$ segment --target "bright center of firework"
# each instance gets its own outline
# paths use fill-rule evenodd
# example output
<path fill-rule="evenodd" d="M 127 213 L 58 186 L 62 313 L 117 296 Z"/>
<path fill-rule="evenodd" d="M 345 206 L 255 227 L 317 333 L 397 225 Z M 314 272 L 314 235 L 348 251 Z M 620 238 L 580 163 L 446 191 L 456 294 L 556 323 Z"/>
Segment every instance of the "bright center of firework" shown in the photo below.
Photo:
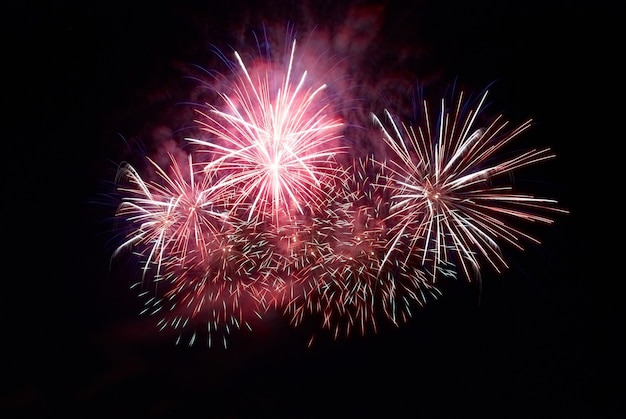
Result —
<path fill-rule="evenodd" d="M 433 203 L 440 200 L 444 198 L 444 192 L 436 185 L 434 185 L 429 182 L 427 182 L 427 183 L 424 187 L 424 197 Z"/>
<path fill-rule="evenodd" d="M 426 190 L 425 193 L 425 197 L 430 200 L 433 201 L 439 200 L 441 197 L 442 196 L 440 192 L 436 190 L 430 190 L 432 191 Z"/>

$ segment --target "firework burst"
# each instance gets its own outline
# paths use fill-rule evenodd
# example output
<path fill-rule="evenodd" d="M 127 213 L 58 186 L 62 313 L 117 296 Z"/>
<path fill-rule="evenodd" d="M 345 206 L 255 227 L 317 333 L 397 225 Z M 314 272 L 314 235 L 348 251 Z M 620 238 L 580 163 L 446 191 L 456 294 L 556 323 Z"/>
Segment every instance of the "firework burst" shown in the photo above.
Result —
<path fill-rule="evenodd" d="M 224 103 L 223 109 L 209 104 L 209 112 L 199 112 L 201 118 L 197 121 L 210 138 L 206 139 L 188 139 L 212 155 L 209 162 L 204 169 L 208 171 L 219 171 L 222 175 L 219 181 L 210 187 L 211 191 L 233 190 L 238 197 L 234 204 L 233 212 L 247 214 L 247 220 L 263 221 L 269 217 L 276 226 L 284 222 L 283 217 L 290 219 L 295 212 L 305 213 L 304 205 L 317 205 L 324 200 L 323 195 L 329 191 L 329 182 L 340 172 L 334 157 L 346 150 L 340 145 L 342 121 L 333 115 L 328 102 L 323 96 L 326 85 L 313 86 L 308 82 L 306 70 L 298 80 L 293 74 L 295 39 L 285 68 L 281 69 L 272 63 L 248 69 L 237 52 L 234 54 L 240 67 L 229 94 L 220 91 L 219 95 Z"/>
<path fill-rule="evenodd" d="M 385 260 L 398 259 L 397 253 L 408 245 L 406 256 L 416 252 L 421 255 L 422 265 L 432 263 L 434 275 L 441 267 L 454 263 L 459 265 L 468 279 L 480 270 L 480 258 L 485 260 L 498 272 L 507 266 L 499 244 L 504 242 L 522 250 L 521 239 L 540 242 L 509 222 L 513 219 L 550 224 L 554 220 L 543 214 L 567 212 L 556 207 L 556 201 L 513 192 L 511 185 L 498 185 L 496 179 L 522 168 L 555 157 L 548 149 L 531 149 L 508 159 L 498 159 L 498 152 L 532 125 L 530 120 L 513 129 L 508 129 L 508 123 L 500 114 L 484 127 L 477 127 L 477 120 L 488 92 L 485 91 L 475 109 L 464 106 L 462 92 L 451 112 L 443 99 L 437 119 L 431 119 L 427 102 L 422 103 L 426 123 L 416 129 L 403 123 L 398 123 L 389 112 L 385 111 L 389 125 L 385 125 L 376 115 L 372 116 L 392 154 L 388 164 L 390 173 L 388 186 L 392 191 L 390 211 L 394 226 L 393 238 Z"/>
<path fill-rule="evenodd" d="M 144 276 L 154 267 L 156 278 L 164 274 L 163 268 L 181 267 L 200 263 L 207 255 L 208 244 L 226 221 L 224 213 L 209 197 L 207 192 L 210 176 L 200 172 L 200 180 L 193 166 L 192 157 L 188 156 L 188 166 L 180 166 L 174 156 L 169 154 L 171 164 L 169 173 L 148 158 L 157 176 L 157 180 L 145 181 L 134 167 L 128 164 L 121 165 L 118 174 L 118 190 L 125 195 L 115 215 L 132 227 L 125 241 L 116 249 L 114 256 L 127 248 L 133 248 L 144 261 Z"/>

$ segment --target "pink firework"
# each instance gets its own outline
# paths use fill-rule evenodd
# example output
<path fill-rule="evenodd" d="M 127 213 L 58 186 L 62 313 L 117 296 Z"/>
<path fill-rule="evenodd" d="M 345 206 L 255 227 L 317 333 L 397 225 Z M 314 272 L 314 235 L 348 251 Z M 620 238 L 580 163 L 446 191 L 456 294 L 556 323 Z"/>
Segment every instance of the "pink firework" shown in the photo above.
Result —
<path fill-rule="evenodd" d="M 220 335 L 226 347 L 226 337 L 232 330 L 245 326 L 251 328 L 249 320 L 260 318 L 266 304 L 263 299 L 270 293 L 263 288 L 268 282 L 264 277 L 272 274 L 272 248 L 267 246 L 269 234 L 254 224 L 228 217 L 227 210 L 232 200 L 228 195 L 208 194 L 214 180 L 213 173 L 196 172 L 190 155 L 187 166 L 180 166 L 171 154 L 171 165 L 167 171 L 148 159 L 155 171 L 155 179 L 146 182 L 131 165 L 123 165 L 118 175 L 120 184 L 118 190 L 125 194 L 116 214 L 118 219 L 129 226 L 127 238 L 117 249 L 114 256 L 126 248 L 133 248 L 143 261 L 143 279 L 132 287 L 140 287 L 140 295 L 145 297 L 145 308 L 142 313 L 161 317 L 157 324 L 160 329 L 171 329 L 180 333 L 179 340 L 187 330 L 193 330 L 189 343 L 193 344 L 198 335 L 200 324 L 204 325 L 210 346 L 215 335 Z M 150 284 L 144 284 L 145 276 L 154 269 Z"/>
<path fill-rule="evenodd" d="M 567 212 L 556 207 L 556 201 L 513 192 L 511 185 L 497 185 L 495 180 L 518 169 L 554 158 L 549 149 L 534 149 L 523 152 L 511 158 L 499 159 L 498 152 L 532 125 L 530 120 L 513 129 L 507 127 L 508 123 L 500 114 L 484 127 L 477 127 L 477 119 L 487 95 L 485 91 L 475 109 L 462 109 L 463 93 L 459 97 L 451 114 L 442 99 L 438 120 L 430 120 L 427 102 L 422 103 L 426 125 L 415 128 L 396 122 L 387 110 L 389 128 L 374 114 L 373 121 L 382 130 L 382 136 L 392 153 L 388 163 L 390 171 L 389 179 L 392 191 L 390 214 L 390 221 L 394 226 L 393 237 L 386 256 L 386 261 L 407 257 L 414 253 L 420 253 L 422 265 L 429 263 L 434 266 L 433 273 L 452 263 L 458 263 L 468 279 L 472 276 L 470 271 L 479 272 L 481 257 L 498 271 L 507 265 L 500 248 L 502 241 L 521 250 L 520 238 L 539 243 L 539 241 L 515 226 L 513 219 L 529 222 L 552 223 L 553 219 L 543 214 Z"/>
<path fill-rule="evenodd" d="M 129 250 L 139 257 L 143 273 L 135 285 L 146 300 L 143 313 L 157 317 L 158 328 L 176 333 L 191 345 L 205 335 L 210 347 L 218 339 L 226 348 L 228 336 L 235 329 L 250 328 L 271 309 L 283 313 L 295 327 L 312 318 L 333 336 L 376 333 L 386 320 L 396 327 L 410 319 L 414 311 L 440 295 L 438 280 L 443 276 L 463 276 L 471 281 L 486 263 L 498 271 L 508 267 L 500 247 L 505 244 L 521 250 L 523 241 L 540 242 L 516 225 L 524 222 L 550 224 L 555 214 L 564 213 L 555 200 L 515 192 L 507 180 L 516 171 L 555 157 L 549 149 L 530 149 L 511 156 L 504 148 L 532 126 L 530 120 L 512 129 L 501 115 L 484 124 L 482 113 L 487 91 L 472 109 L 461 94 L 451 110 L 444 100 L 432 119 L 427 101 L 423 103 L 424 125 L 414 127 L 400 122 L 387 110 L 384 119 L 371 115 L 382 146 L 372 145 L 372 149 L 385 152 L 385 158 L 375 154 L 362 159 L 345 146 L 344 123 L 335 110 L 325 84 L 310 79 L 306 70 L 297 75 L 299 66 L 308 60 L 305 54 L 298 60 L 294 40 L 283 59 L 261 60 L 246 64 L 236 51 L 232 78 L 215 89 L 217 103 L 208 103 L 196 120 L 201 136 L 186 139 L 203 158 L 193 160 L 191 154 L 183 165 L 171 154 L 168 168 L 149 160 L 150 175 L 144 178 L 132 165 L 122 164 L 118 174 L 118 191 L 124 196 L 115 216 L 127 233 L 113 255 Z"/>
<path fill-rule="evenodd" d="M 117 212 L 116 217 L 131 226 L 127 238 L 117 249 L 114 256 L 126 248 L 133 248 L 144 260 L 144 276 L 154 266 L 156 278 L 163 275 L 162 268 L 182 267 L 192 264 L 200 263 L 207 255 L 209 244 L 227 220 L 223 209 L 217 209 L 218 205 L 208 197 L 207 186 L 210 182 L 210 177 L 204 173 L 195 173 L 191 156 L 188 159 L 188 166 L 180 166 L 172 154 L 170 157 L 171 163 L 170 174 L 148 158 L 156 173 L 158 179 L 146 182 L 134 168 L 127 164 L 122 165 L 118 174 L 119 191 L 125 194 Z"/>
<path fill-rule="evenodd" d="M 237 197 L 233 205 L 233 214 L 243 214 L 249 220 L 263 221 L 269 218 L 276 225 L 287 222 L 296 213 L 304 213 L 307 205 L 318 206 L 329 189 L 328 184 L 339 170 L 333 158 L 346 150 L 340 145 L 342 121 L 333 115 L 329 102 L 323 95 L 326 85 L 313 86 L 308 82 L 306 71 L 296 80 L 293 73 L 295 46 L 294 40 L 285 70 L 270 62 L 248 69 L 236 51 L 235 56 L 239 66 L 239 72 L 233 83 L 230 94 L 219 92 L 224 104 L 223 108 L 210 105 L 209 113 L 199 113 L 203 118 L 197 122 L 210 136 L 205 139 L 188 139 L 210 153 L 210 160 L 204 169 L 221 174 L 220 180 L 210 187 L 210 191 L 234 191 Z"/>

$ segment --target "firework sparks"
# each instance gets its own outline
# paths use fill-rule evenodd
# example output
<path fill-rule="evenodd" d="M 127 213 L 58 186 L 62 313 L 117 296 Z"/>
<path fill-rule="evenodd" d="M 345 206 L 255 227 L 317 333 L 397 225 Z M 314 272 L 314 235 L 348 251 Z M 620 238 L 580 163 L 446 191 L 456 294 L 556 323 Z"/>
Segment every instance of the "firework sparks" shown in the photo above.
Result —
<path fill-rule="evenodd" d="M 199 112 L 203 118 L 197 122 L 213 137 L 209 139 L 188 139 L 193 143 L 201 146 L 212 153 L 212 159 L 206 166 L 206 171 L 218 171 L 225 175 L 210 190 L 235 190 L 238 198 L 234 203 L 234 212 L 246 211 L 248 220 L 261 220 L 269 218 L 277 225 L 281 223 L 281 214 L 291 218 L 294 211 L 305 213 L 304 205 L 317 205 L 321 196 L 329 189 L 328 184 L 337 173 L 338 169 L 333 157 L 346 151 L 339 143 L 342 120 L 332 116 L 328 102 L 321 96 L 327 85 L 308 87 L 306 70 L 297 81 L 293 74 L 293 62 L 296 43 L 294 39 L 286 70 L 279 69 L 272 66 L 258 72 L 249 71 L 237 51 L 235 56 L 239 66 L 239 73 L 232 89 L 233 94 L 219 93 L 225 104 L 225 111 L 213 106 L 208 113 Z M 279 74 L 285 74 L 279 82 Z"/>
<path fill-rule="evenodd" d="M 497 159 L 499 151 L 531 126 L 530 120 L 511 130 L 507 129 L 508 122 L 500 115 L 485 127 L 477 128 L 476 122 L 488 92 L 484 92 L 476 109 L 464 109 L 462 92 L 451 115 L 442 99 L 438 120 L 431 120 L 427 102 L 423 103 L 425 126 L 420 126 L 416 131 L 413 127 L 397 123 L 389 112 L 385 110 L 390 129 L 374 114 L 373 121 L 381 129 L 383 138 L 391 150 L 393 156 L 389 163 L 392 194 L 391 217 L 395 220 L 393 238 L 385 259 L 393 258 L 401 243 L 408 242 L 409 248 L 422 254 L 422 264 L 431 259 L 436 273 L 440 266 L 455 262 L 459 263 L 467 279 L 480 269 L 480 255 L 497 271 L 508 265 L 502 255 L 499 242 L 505 242 L 521 250 L 520 238 L 540 242 L 508 222 L 510 218 L 550 224 L 554 221 L 544 213 L 566 213 L 556 207 L 556 201 L 513 192 L 510 185 L 497 186 L 494 180 L 516 170 L 555 157 L 548 149 L 532 149 L 505 160 Z"/>
<path fill-rule="evenodd" d="M 382 320 L 390 320 L 396 325 L 407 320 L 416 304 L 423 305 L 429 297 L 438 295 L 438 290 L 428 282 L 425 274 L 419 267 L 409 268 L 395 264 L 382 265 L 388 244 L 388 228 L 385 221 L 389 206 L 385 199 L 386 189 L 380 186 L 381 166 L 371 158 L 356 160 L 347 171 L 349 175 L 335 195 L 335 199 L 325 205 L 326 211 L 313 219 L 307 229 L 301 229 L 298 239 L 301 247 L 295 248 L 293 256 L 296 272 L 290 285 L 298 289 L 299 293 L 292 293 L 285 310 L 294 325 L 299 325 L 307 314 L 321 317 L 322 327 L 331 331 L 336 339 L 341 332 L 347 336 L 357 329 L 363 336 L 369 331 L 377 332 L 378 322 Z"/>
<path fill-rule="evenodd" d="M 123 164 L 118 173 L 118 182 L 125 180 L 119 189 L 125 196 L 117 211 L 117 216 L 133 226 L 125 242 L 118 247 L 114 256 L 126 248 L 135 248 L 145 260 L 143 269 L 145 275 L 152 266 L 156 267 L 155 277 L 161 276 L 163 267 L 181 266 L 198 263 L 205 258 L 209 243 L 227 220 L 222 210 L 215 210 L 213 201 L 208 198 L 207 191 L 209 176 L 201 173 L 202 178 L 198 179 L 193 167 L 191 154 L 185 171 L 179 164 L 171 153 L 171 175 L 148 158 L 157 175 L 158 181 L 145 181 L 132 165 Z"/>
<path fill-rule="evenodd" d="M 143 261 L 142 280 L 133 285 L 146 300 L 143 314 L 159 315 L 158 328 L 179 330 L 181 334 L 188 328 L 196 330 L 199 322 L 205 324 L 210 346 L 214 335 L 221 333 L 224 347 L 227 343 L 226 336 L 233 330 L 244 326 L 251 328 L 248 321 L 251 317 L 260 318 L 263 307 L 267 306 L 261 298 L 269 292 L 262 288 L 268 281 L 257 281 L 261 275 L 271 275 L 273 257 L 267 233 L 254 224 L 235 219 L 226 215 L 232 199 L 226 194 L 210 194 L 214 174 L 196 170 L 190 155 L 187 166 L 180 166 L 174 156 L 169 154 L 171 165 L 167 171 L 148 159 L 156 174 L 155 180 L 147 181 L 129 164 L 122 165 L 118 174 L 119 189 L 125 196 L 117 211 L 116 217 L 131 226 L 127 239 L 114 251 L 114 257 L 127 248 L 133 248 Z M 146 274 L 153 270 L 150 283 L 145 285 Z M 197 331 L 190 337 L 190 345 L 197 339 Z"/>
<path fill-rule="evenodd" d="M 228 335 L 234 330 L 245 328 L 252 331 L 251 321 L 260 320 L 268 307 L 263 300 L 267 293 L 264 287 L 267 282 L 258 278 L 264 271 L 267 276 L 273 272 L 267 268 L 272 256 L 266 244 L 267 240 L 263 232 L 256 233 L 239 228 L 220 232 L 207 251 L 207 255 L 200 263 L 166 271 L 167 275 L 157 284 L 158 288 L 148 295 L 145 305 L 144 313 L 161 316 L 157 324 L 161 330 L 168 328 L 179 332 L 179 341 L 185 334 L 189 335 L 189 346 L 202 334 L 206 335 L 208 346 L 212 346 L 214 340 L 219 339 L 226 348 Z"/>

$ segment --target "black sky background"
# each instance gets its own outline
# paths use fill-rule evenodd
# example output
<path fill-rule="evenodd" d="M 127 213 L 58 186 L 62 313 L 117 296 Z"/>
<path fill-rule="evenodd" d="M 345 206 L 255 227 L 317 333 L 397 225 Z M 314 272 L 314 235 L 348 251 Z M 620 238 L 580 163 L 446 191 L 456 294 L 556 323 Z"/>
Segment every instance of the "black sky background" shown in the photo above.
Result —
<path fill-rule="evenodd" d="M 597 224 L 587 185 L 597 139 L 593 124 L 594 83 L 602 84 L 598 45 L 610 48 L 592 24 L 603 6 L 580 1 L 469 1 L 292 2 L 231 0 L 218 8 L 210 2 L 182 1 L 154 5 L 119 2 L 31 2 L 2 6 L 5 33 L 7 110 L 3 187 L 6 230 L 3 312 L 4 349 L 0 411 L 1 417 L 61 417 L 72 412 L 82 417 L 198 417 L 221 418 L 288 417 L 526 417 L 583 418 L 620 417 L 623 383 L 612 360 L 624 347 L 616 346 L 624 321 L 603 322 L 615 314 L 609 302 L 599 310 L 595 304 L 597 281 L 609 278 L 598 273 L 594 253 Z M 176 104 L 186 99 L 191 87 L 184 71 L 194 64 L 209 67 L 216 63 L 211 44 L 226 50 L 252 40 L 252 31 L 288 23 L 305 37 L 312 29 L 332 40 L 342 32 L 350 41 L 337 54 L 353 53 L 349 75 L 359 87 L 354 90 L 377 108 L 404 97 L 400 110 L 408 112 L 410 89 L 421 81 L 427 98 L 436 101 L 454 80 L 476 94 L 489 85 L 495 107 L 516 123 L 532 117 L 536 124 L 519 145 L 552 147 L 558 158 L 525 171 L 515 180 L 532 191 L 555 199 L 572 213 L 557 217 L 554 225 L 528 229 L 543 242 L 541 246 L 526 245 L 526 251 L 506 250 L 511 269 L 501 275 L 485 272 L 481 287 L 459 281 L 448 285 L 440 299 L 416 312 L 412 321 L 400 328 L 383 328 L 378 334 L 333 340 L 322 333 L 310 349 L 306 344 L 315 324 L 295 329 L 277 315 L 250 332 L 232 335 L 228 348 L 174 345 L 175 336 L 148 332 L 149 322 L 138 315 L 142 302 L 128 289 L 130 264 L 109 265 L 114 239 L 110 226 L 113 207 L 102 204 L 120 160 L 132 157 L 140 145 L 150 152 L 159 146 L 159 127 L 180 128 Z"/>

